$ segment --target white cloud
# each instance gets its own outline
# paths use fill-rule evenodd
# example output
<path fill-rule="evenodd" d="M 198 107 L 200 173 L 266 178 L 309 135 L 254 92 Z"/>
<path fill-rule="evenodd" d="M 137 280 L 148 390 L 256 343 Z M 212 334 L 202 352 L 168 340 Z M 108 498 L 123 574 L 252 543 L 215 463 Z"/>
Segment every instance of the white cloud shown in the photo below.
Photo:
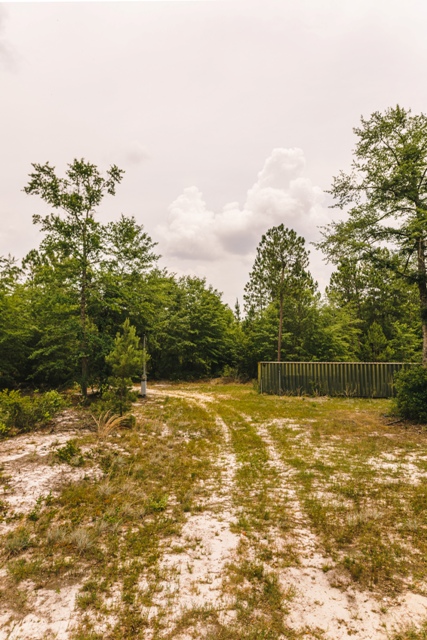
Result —
<path fill-rule="evenodd" d="M 170 206 L 167 226 L 159 228 L 160 236 L 164 238 L 168 254 L 182 258 L 188 258 L 197 260 L 202 259 L 210 260 L 216 258 L 221 250 L 215 232 L 215 214 L 207 209 L 201 192 L 195 186 L 187 188 Z"/>
<path fill-rule="evenodd" d="M 302 150 L 297 148 L 290 149 L 276 148 L 267 159 L 254 184 L 248 191 L 245 203 L 241 208 L 237 202 L 228 203 L 218 213 L 210 210 L 204 200 L 201 192 L 194 186 L 188 188 L 170 205 L 167 224 L 158 227 L 157 234 L 162 240 L 166 255 L 195 260 L 210 260 L 238 256 L 242 258 L 252 255 L 263 234 L 271 227 L 281 224 L 293 229 L 309 241 L 316 239 L 318 235 L 317 227 L 326 223 L 329 219 L 322 204 L 323 192 L 302 175 L 305 167 L 305 159 Z"/>

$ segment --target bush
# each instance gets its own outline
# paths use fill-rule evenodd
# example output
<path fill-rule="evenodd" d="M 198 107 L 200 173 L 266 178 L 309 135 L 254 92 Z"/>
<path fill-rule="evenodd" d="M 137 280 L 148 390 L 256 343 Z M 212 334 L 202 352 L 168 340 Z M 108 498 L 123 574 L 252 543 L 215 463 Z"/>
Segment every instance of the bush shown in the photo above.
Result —
<path fill-rule="evenodd" d="M 402 370 L 397 374 L 395 379 L 396 395 L 395 403 L 398 414 L 402 417 L 422 423 L 427 423 L 427 369 L 421 366 Z"/>
<path fill-rule="evenodd" d="M 72 466 L 76 467 L 84 465 L 84 459 L 82 455 L 81 449 L 76 445 L 75 440 L 70 440 L 62 447 L 57 449 L 56 455 L 59 461 L 67 463 Z"/>
<path fill-rule="evenodd" d="M 61 395 L 56 391 L 52 391 L 42 394 L 36 394 L 32 396 L 22 396 L 19 391 L 12 390 L 12 391 L 5 390 L 0 393 L 0 435 L 6 435 L 13 428 L 20 432 L 25 432 L 30 431 L 37 427 L 45 426 L 55 415 L 60 410 L 65 406 L 65 402 Z"/>

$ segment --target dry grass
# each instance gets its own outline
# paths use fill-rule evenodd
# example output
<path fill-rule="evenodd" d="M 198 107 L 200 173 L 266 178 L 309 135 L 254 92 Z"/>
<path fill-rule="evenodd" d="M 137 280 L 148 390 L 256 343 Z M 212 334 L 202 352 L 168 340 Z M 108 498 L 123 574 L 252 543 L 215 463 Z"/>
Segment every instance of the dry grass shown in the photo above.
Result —
<path fill-rule="evenodd" d="M 54 592 L 66 585 L 79 584 L 70 640 L 104 638 L 108 640 L 143 639 L 269 640 L 344 637 L 311 624 L 295 623 L 300 596 L 289 577 L 305 569 L 307 556 L 325 558 L 317 572 L 354 594 L 360 593 L 378 609 L 378 620 L 387 621 L 387 610 L 405 592 L 424 593 L 427 570 L 427 433 L 410 425 L 390 424 L 388 401 L 260 397 L 251 387 L 242 385 L 175 385 L 151 394 L 135 408 L 136 424 L 121 431 L 122 418 L 107 413 L 95 419 L 97 434 L 85 430 L 74 442 L 85 451 L 85 459 L 103 473 L 66 484 L 59 493 L 42 500 L 3 537 L 0 558 L 6 572 L 0 594 L 0 606 L 18 616 L 11 603 L 23 601 L 31 612 L 33 588 Z M 238 541 L 221 569 L 221 580 L 203 573 L 204 582 L 197 585 L 197 572 L 201 566 L 214 566 L 219 545 L 212 544 L 224 529 Z M 180 606 L 184 590 L 167 591 L 177 574 L 196 580 L 194 606 Z M 392 640 L 421 640 L 426 637 L 422 624 L 394 636 Z M 197 537 L 196 525 L 204 522 L 211 527 L 209 545 Z M 215 592 L 215 599 L 201 604 L 201 594 Z M 165 562 L 172 556 L 176 565 Z"/>
<path fill-rule="evenodd" d="M 114 414 L 110 411 L 106 411 L 98 416 L 92 414 L 92 418 L 96 425 L 97 431 L 97 436 L 99 441 L 103 441 L 112 433 L 119 428 L 126 425 L 129 421 L 128 416 L 121 416 Z"/>

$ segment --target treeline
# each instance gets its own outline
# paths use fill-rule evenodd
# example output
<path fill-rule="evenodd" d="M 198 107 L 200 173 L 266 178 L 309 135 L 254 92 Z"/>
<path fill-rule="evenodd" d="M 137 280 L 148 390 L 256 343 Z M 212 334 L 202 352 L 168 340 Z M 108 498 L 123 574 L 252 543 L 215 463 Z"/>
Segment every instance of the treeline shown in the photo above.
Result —
<path fill-rule="evenodd" d="M 116 336 L 128 321 L 140 339 L 146 335 L 150 378 L 191 379 L 223 375 L 249 379 L 255 376 L 258 360 L 377 361 L 427 362 L 427 280 L 426 257 L 427 227 L 427 118 L 396 108 L 362 121 L 352 174 L 335 177 L 331 192 L 339 208 L 349 208 L 347 220 L 332 223 L 324 231 L 320 247 L 336 267 L 323 297 L 308 269 L 308 253 L 304 239 L 282 225 L 270 229 L 260 240 L 253 268 L 248 277 L 242 309 L 237 302 L 234 311 L 222 302 L 220 293 L 198 277 L 177 277 L 158 267 L 155 243 L 131 216 L 103 225 L 96 214 L 104 196 L 113 195 L 124 174 L 114 165 L 103 176 L 95 165 L 75 159 L 62 179 L 51 165 L 34 165 L 25 192 L 39 196 L 50 206 L 52 214 L 33 217 L 43 234 L 40 246 L 29 253 L 20 264 L 10 257 L 0 259 L 0 388 L 58 388 L 77 383 L 85 396 L 89 387 L 103 388 L 111 377 Z"/>
<path fill-rule="evenodd" d="M 74 258 L 47 255 L 43 247 L 30 253 L 20 267 L 12 259 L 2 259 L 0 274 L 0 312 L 1 386 L 9 388 L 28 386 L 43 388 L 66 386 L 82 380 L 81 361 L 84 355 L 87 365 L 87 384 L 97 387 L 105 383 L 110 373 L 106 358 L 113 348 L 115 337 L 128 317 L 140 337 L 146 335 L 149 358 L 148 368 L 150 378 L 191 379 L 223 375 L 251 378 L 256 375 L 257 361 L 276 360 L 279 310 L 275 300 L 255 309 L 248 299 L 242 313 L 237 306 L 233 313 L 222 301 L 220 294 L 203 280 L 192 277 L 179 278 L 157 268 L 153 242 L 133 219 L 122 218 L 119 222 L 108 225 L 105 231 L 114 233 L 119 260 L 106 259 L 91 265 L 87 291 L 85 350 L 82 354 L 82 330 Z M 283 360 L 394 361 L 421 361 L 422 338 L 416 291 L 400 280 L 376 269 L 343 261 L 332 277 L 326 295 L 322 298 L 313 279 L 305 279 L 303 290 L 284 296 L 282 355 Z M 125 251 L 129 244 L 140 247 L 133 257 Z"/>
<path fill-rule="evenodd" d="M 85 396 L 89 386 L 104 386 L 112 373 L 107 357 L 113 350 L 117 334 L 128 319 L 139 337 L 146 336 L 149 356 L 148 367 L 152 378 L 196 378 L 220 374 L 227 365 L 236 365 L 236 339 L 238 327 L 232 312 L 221 300 L 221 295 L 200 278 L 176 276 L 158 268 L 155 244 L 133 217 L 122 216 L 117 222 L 102 224 L 97 217 L 97 208 L 105 195 L 112 195 L 123 174 L 113 165 L 103 177 L 95 166 L 77 159 L 68 168 L 65 178 L 59 178 L 51 165 L 35 165 L 25 192 L 40 196 L 54 211 L 46 217 L 34 216 L 34 223 L 41 227 L 43 238 L 39 247 L 31 251 L 20 264 L 11 258 L 2 258 L 0 264 L 0 342 L 1 358 L 0 385 L 4 388 L 31 386 L 40 388 L 59 387 L 79 383 Z"/>

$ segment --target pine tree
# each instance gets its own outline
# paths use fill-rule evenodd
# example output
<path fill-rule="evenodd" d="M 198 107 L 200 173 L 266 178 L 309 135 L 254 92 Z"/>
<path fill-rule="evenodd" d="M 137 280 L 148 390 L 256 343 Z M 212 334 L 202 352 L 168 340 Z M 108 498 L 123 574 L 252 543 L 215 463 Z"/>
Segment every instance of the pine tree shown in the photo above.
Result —
<path fill-rule="evenodd" d="M 136 333 L 135 327 L 131 325 L 128 318 L 123 325 L 123 334 L 118 333 L 115 339 L 113 350 L 106 357 L 106 362 L 110 365 L 113 375 L 109 378 L 110 389 L 106 396 L 110 403 L 113 410 L 118 411 L 120 415 L 130 409 L 131 401 L 135 398 L 136 394 L 132 392 L 132 377 L 141 373 L 145 355 L 143 350 L 139 348 L 140 341 Z"/>

